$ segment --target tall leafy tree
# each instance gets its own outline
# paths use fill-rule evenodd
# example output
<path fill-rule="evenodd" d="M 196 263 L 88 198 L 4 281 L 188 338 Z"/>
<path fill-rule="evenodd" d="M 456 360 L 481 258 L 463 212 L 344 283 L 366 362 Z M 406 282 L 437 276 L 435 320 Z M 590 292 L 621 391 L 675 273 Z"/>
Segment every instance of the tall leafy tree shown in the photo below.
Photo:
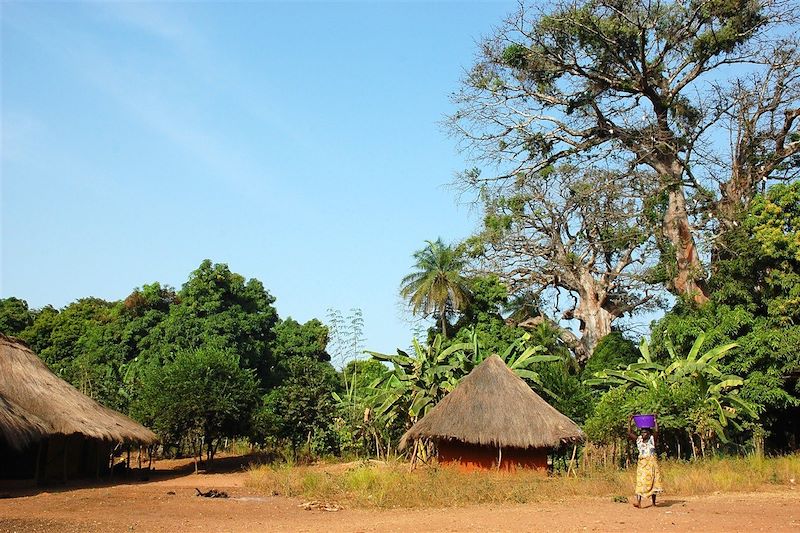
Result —
<path fill-rule="evenodd" d="M 472 277 L 469 281 L 470 299 L 452 328 L 452 338 L 450 342 L 472 343 L 474 335 L 484 350 L 490 353 L 503 353 L 524 334 L 525 330 L 517 326 L 518 322 L 523 320 L 506 320 L 503 316 L 504 311 L 509 302 L 508 290 L 498 277 L 494 275 Z M 534 314 L 539 314 L 537 309 Z M 429 337 L 429 342 L 434 339 Z"/>
<path fill-rule="evenodd" d="M 757 192 L 758 182 L 796 177 L 800 91 L 796 26 L 792 26 L 794 3 L 789 1 L 725 0 L 661 1 L 627 0 L 584 0 L 549 4 L 542 10 L 522 8 L 483 45 L 481 55 L 454 98 L 458 109 L 448 120 L 453 132 L 479 161 L 496 170 L 489 176 L 467 171 L 462 177 L 463 184 L 478 190 L 503 191 L 541 179 L 541 172 L 553 166 L 597 167 L 624 175 L 638 172 L 653 185 L 655 232 L 669 290 L 702 304 L 709 298 L 700 248 L 704 231 L 728 228 Z M 734 131 L 732 151 L 720 140 Z"/>
<path fill-rule="evenodd" d="M 258 396 L 257 382 L 252 370 L 241 368 L 238 356 L 228 351 L 223 347 L 210 345 L 200 349 L 181 351 L 170 361 L 163 366 L 151 364 L 142 381 L 142 392 L 132 408 L 135 416 L 155 429 L 167 444 L 176 444 L 184 440 L 193 447 L 196 455 L 202 455 L 202 443 L 206 446 L 208 458 L 212 460 L 219 438 L 247 435 L 251 415 L 257 404 Z"/>
<path fill-rule="evenodd" d="M 25 341 L 31 348 L 35 352 L 39 354 L 50 345 L 51 341 L 50 337 L 56 325 L 58 319 L 59 311 L 49 304 L 41 309 L 33 311 L 34 319 L 33 323 L 20 333 L 19 337 Z"/>
<path fill-rule="evenodd" d="M 178 296 L 173 288 L 156 282 L 137 288 L 118 305 L 119 311 L 124 323 L 121 335 L 126 353 L 126 359 L 133 359 L 141 354 L 157 351 L 157 347 L 153 346 L 153 342 L 157 340 L 157 337 L 149 335 L 151 331 L 162 323 L 168 316 L 173 306 L 180 303 Z"/>
<path fill-rule="evenodd" d="M 438 318 L 443 336 L 447 336 L 448 315 L 464 308 L 470 297 L 468 282 L 463 273 L 468 261 L 459 248 L 445 244 L 440 238 L 435 241 L 427 241 L 426 247 L 414 253 L 415 271 L 403 278 L 399 294 L 408 300 L 413 313 L 428 316 L 432 314 Z"/>
<path fill-rule="evenodd" d="M 33 324 L 34 319 L 34 315 L 30 310 L 26 301 L 15 297 L 0 298 L 0 333 L 12 336 L 18 336 L 25 329 Z"/>
<path fill-rule="evenodd" d="M 264 287 L 261 281 L 254 279 L 247 280 L 239 274 L 232 272 L 226 264 L 215 264 L 206 259 L 190 276 L 177 295 L 177 302 L 169 307 L 169 313 L 164 320 L 157 324 L 149 334 L 150 338 L 143 341 L 159 351 L 156 355 L 169 358 L 176 350 L 195 350 L 210 342 L 222 342 L 227 349 L 238 355 L 244 367 L 255 369 L 259 378 L 268 379 L 275 362 L 271 352 L 271 345 L 274 339 L 274 327 L 279 319 L 273 304 L 275 299 Z"/>
<path fill-rule="evenodd" d="M 263 398 L 261 407 L 256 415 L 256 439 L 261 440 L 266 435 L 272 435 L 289 443 L 295 456 L 302 445 L 308 445 L 309 452 L 326 453 L 334 453 L 338 451 L 338 444 L 333 427 L 337 409 L 334 393 L 339 391 L 339 376 L 330 363 L 303 356 L 295 356 L 281 362 L 280 374 L 283 378 L 279 385 L 270 390 Z"/>
<path fill-rule="evenodd" d="M 322 361 L 330 361 L 331 357 L 327 351 L 328 340 L 329 336 L 328 328 L 315 318 L 303 324 L 291 318 L 291 316 L 277 323 L 274 329 L 275 335 L 272 349 L 275 360 L 283 360 L 291 357 L 300 356 Z"/>
<path fill-rule="evenodd" d="M 124 319 L 119 313 L 119 304 L 96 298 L 82 298 L 70 304 L 59 312 L 51 307 L 47 307 L 37 312 L 34 322 L 20 334 L 50 367 L 54 371 L 87 395 L 107 405 L 124 410 L 126 402 L 120 388 L 121 382 L 120 369 L 125 360 L 125 353 L 121 341 Z"/>

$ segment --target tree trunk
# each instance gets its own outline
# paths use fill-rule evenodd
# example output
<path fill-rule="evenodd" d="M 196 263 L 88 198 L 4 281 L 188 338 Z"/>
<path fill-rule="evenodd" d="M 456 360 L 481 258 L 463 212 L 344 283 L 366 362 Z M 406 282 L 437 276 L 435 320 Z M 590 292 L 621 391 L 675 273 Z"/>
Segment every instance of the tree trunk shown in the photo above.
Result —
<path fill-rule="evenodd" d="M 669 193 L 667 210 L 662 225 L 662 233 L 669 242 L 675 255 L 674 274 L 668 286 L 674 294 L 687 296 L 699 305 L 708 301 L 707 290 L 703 276 L 704 269 L 699 257 L 690 225 L 689 218 L 684 191 L 679 184 L 670 189 Z"/>
<path fill-rule="evenodd" d="M 374 441 L 375 441 L 376 457 L 378 460 L 382 459 L 382 452 L 378 433 L 373 431 Z"/>
<path fill-rule="evenodd" d="M 617 317 L 602 307 L 601 298 L 595 293 L 591 293 L 581 296 L 578 306 L 574 312 L 574 317 L 579 320 L 580 325 L 579 329 L 581 333 L 580 343 L 584 349 L 576 352 L 576 358 L 580 364 L 584 364 L 592 354 L 600 340 L 611 332 L 611 327 L 613 320 Z"/>
<path fill-rule="evenodd" d="M 716 205 L 715 212 L 716 218 L 720 224 L 721 228 L 725 231 L 733 229 L 739 221 L 744 210 L 746 210 L 755 192 L 756 188 L 751 179 L 745 179 L 735 172 L 730 180 L 720 185 L 720 199 Z"/>
<path fill-rule="evenodd" d="M 601 339 L 610 333 L 613 321 L 618 318 L 618 314 L 608 310 L 610 304 L 607 294 L 608 288 L 595 278 L 587 268 L 579 277 L 580 288 L 574 289 L 578 295 L 577 306 L 564 313 L 563 318 L 568 320 L 577 319 L 579 323 L 580 338 L 571 331 L 561 326 L 554 321 L 542 315 L 530 318 L 518 324 L 519 327 L 528 328 L 536 327 L 540 324 L 546 323 L 557 331 L 562 342 L 574 351 L 577 362 L 582 365 L 590 358 Z"/>

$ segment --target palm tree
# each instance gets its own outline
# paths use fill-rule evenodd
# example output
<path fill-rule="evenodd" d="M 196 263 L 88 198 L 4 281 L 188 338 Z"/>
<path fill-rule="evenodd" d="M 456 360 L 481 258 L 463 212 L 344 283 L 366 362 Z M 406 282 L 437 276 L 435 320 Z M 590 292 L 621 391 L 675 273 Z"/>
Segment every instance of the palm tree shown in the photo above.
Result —
<path fill-rule="evenodd" d="M 400 290 L 401 296 L 408 299 L 413 313 L 428 316 L 432 313 L 438 315 L 441 324 L 442 334 L 446 337 L 447 316 L 450 312 L 462 310 L 470 299 L 468 280 L 461 274 L 467 262 L 460 250 L 452 246 L 444 244 L 440 238 L 434 242 L 426 240 L 426 247 L 414 253 L 416 271 L 403 278 Z"/>

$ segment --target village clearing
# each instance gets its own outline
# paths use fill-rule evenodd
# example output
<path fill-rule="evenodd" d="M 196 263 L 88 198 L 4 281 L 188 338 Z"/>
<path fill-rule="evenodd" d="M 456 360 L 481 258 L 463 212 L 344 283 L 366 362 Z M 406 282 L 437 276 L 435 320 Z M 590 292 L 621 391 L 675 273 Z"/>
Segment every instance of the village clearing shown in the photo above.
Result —
<path fill-rule="evenodd" d="M 342 508 L 335 502 L 314 502 L 299 498 L 267 495 L 248 486 L 249 473 L 242 470 L 223 473 L 193 474 L 191 466 L 184 461 L 159 461 L 158 469 L 148 482 L 132 481 L 98 485 L 77 483 L 43 489 L 0 488 L 0 532 L 49 532 L 56 533 L 101 532 L 187 532 L 364 531 L 632 531 L 646 523 L 649 531 L 800 531 L 800 489 L 781 487 L 761 492 L 743 493 L 723 493 L 701 496 L 665 495 L 659 507 L 639 510 L 607 497 L 579 498 L 528 504 L 489 504 L 437 509 L 376 509 Z M 201 498 L 195 489 L 225 491 L 229 498 Z"/>

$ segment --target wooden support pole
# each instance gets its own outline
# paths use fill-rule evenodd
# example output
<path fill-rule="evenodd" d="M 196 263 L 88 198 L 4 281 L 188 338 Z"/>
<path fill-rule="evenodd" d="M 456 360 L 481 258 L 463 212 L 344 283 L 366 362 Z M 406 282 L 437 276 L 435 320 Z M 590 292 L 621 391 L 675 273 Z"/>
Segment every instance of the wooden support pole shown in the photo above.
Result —
<path fill-rule="evenodd" d="M 117 445 L 114 445 L 112 442 L 112 445 L 110 453 L 110 472 L 109 480 L 110 482 L 113 478 L 114 470 L 114 457 Z"/>
<path fill-rule="evenodd" d="M 567 475 L 568 475 L 572 472 L 577 478 L 577 472 L 575 468 L 575 462 L 577 446 L 578 445 L 574 444 L 573 449 L 572 456 L 569 463 Z"/>

